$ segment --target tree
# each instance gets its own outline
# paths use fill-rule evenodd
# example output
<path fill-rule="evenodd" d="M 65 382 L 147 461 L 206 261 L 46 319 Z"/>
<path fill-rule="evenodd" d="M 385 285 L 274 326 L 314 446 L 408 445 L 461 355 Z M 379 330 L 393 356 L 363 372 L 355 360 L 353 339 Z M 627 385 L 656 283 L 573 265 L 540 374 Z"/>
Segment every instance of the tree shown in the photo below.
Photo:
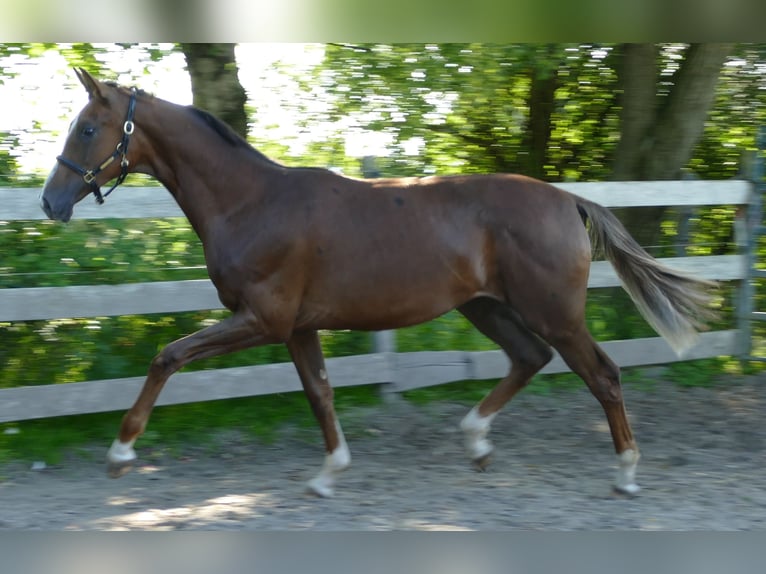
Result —
<path fill-rule="evenodd" d="M 733 46 L 729 44 L 692 44 L 679 55 L 678 64 L 667 71 L 661 70 L 660 48 L 651 44 L 626 44 L 620 47 L 622 59 L 619 72 L 621 85 L 620 140 L 616 150 L 613 172 L 613 180 L 663 180 L 680 178 L 682 170 L 688 163 L 704 129 L 705 122 L 716 94 L 716 87 L 722 67 Z M 660 232 L 659 222 L 666 212 L 666 206 L 625 210 L 619 215 L 634 236 L 644 245 L 657 245 Z"/>
<path fill-rule="evenodd" d="M 614 180 L 654 180 L 677 179 L 691 157 L 692 152 L 702 133 L 705 121 L 715 97 L 716 87 L 723 64 L 734 47 L 730 44 L 693 44 L 678 54 L 680 59 L 677 67 L 668 74 L 660 69 L 659 47 L 651 44 L 626 44 L 620 47 L 622 60 L 619 75 L 622 86 L 620 131 L 621 135 L 614 161 Z"/>
<path fill-rule="evenodd" d="M 238 133 L 246 138 L 248 131 L 248 120 L 245 106 L 247 98 L 244 89 L 239 81 L 234 44 L 214 43 L 182 43 L 180 47 L 185 56 L 191 80 L 194 105 L 212 113 L 227 123 Z"/>
<path fill-rule="evenodd" d="M 437 45 L 351 46 L 328 46 L 326 61 L 318 76 L 335 100 L 335 114 L 354 114 L 366 129 L 392 131 L 398 143 L 415 135 L 436 146 L 445 137 L 463 144 L 454 154 L 469 159 L 463 167 L 520 172 L 547 179 L 577 176 L 594 177 L 605 171 L 615 179 L 675 179 L 690 158 L 712 104 L 720 71 L 733 46 L 728 44 L 701 44 L 666 46 L 646 44 L 604 45 L 520 45 L 441 44 Z M 568 159 L 575 152 L 582 163 L 595 162 L 576 173 Z"/>
<path fill-rule="evenodd" d="M 727 44 L 656 45 L 650 44 L 513 45 L 443 44 L 436 45 L 354 46 L 329 46 L 326 61 L 318 77 L 335 100 L 336 114 L 353 114 L 362 126 L 374 130 L 388 130 L 400 146 L 406 138 L 419 137 L 424 145 L 420 171 L 496 171 L 517 172 L 552 181 L 568 179 L 676 179 L 690 162 L 717 94 L 716 89 L 723 65 L 734 46 Z M 664 208 L 633 210 L 625 214 L 625 222 L 644 244 L 655 244 Z"/>
<path fill-rule="evenodd" d="M 570 159 L 595 150 L 594 141 L 609 141 L 616 121 L 609 121 L 609 114 L 615 116 L 617 78 L 612 66 L 605 63 L 613 57 L 613 49 L 596 45 L 504 45 L 458 44 L 418 45 L 328 46 L 325 64 L 318 71 L 316 80 L 326 91 L 332 101 L 334 117 L 356 117 L 359 127 L 390 132 L 400 150 L 412 138 L 422 140 L 420 157 L 410 160 L 412 173 L 462 171 L 519 172 L 550 180 L 587 177 L 604 178 L 608 173 L 603 150 L 590 153 L 591 159 L 576 165 Z"/>

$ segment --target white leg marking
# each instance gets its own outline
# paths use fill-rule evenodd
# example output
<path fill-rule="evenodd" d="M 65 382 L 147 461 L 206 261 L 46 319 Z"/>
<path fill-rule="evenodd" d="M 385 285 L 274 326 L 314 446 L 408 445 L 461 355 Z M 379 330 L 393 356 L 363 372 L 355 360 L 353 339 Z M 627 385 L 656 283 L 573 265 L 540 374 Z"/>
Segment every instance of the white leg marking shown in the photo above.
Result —
<path fill-rule="evenodd" d="M 115 439 L 108 451 L 107 456 L 108 461 L 115 464 L 129 462 L 137 458 L 136 454 L 133 448 L 133 444 L 135 443 L 135 438 L 127 443 L 120 442 L 119 439 Z"/>
<path fill-rule="evenodd" d="M 351 455 L 341 428 L 339 423 L 336 421 L 336 428 L 338 435 L 339 443 L 334 451 L 326 455 L 323 467 L 317 476 L 308 482 L 307 486 L 309 490 L 321 497 L 328 498 L 334 496 L 334 485 L 339 474 L 350 465 Z"/>
<path fill-rule="evenodd" d="M 465 434 L 465 443 L 467 451 L 472 460 L 478 460 L 483 458 L 490 454 L 493 449 L 493 445 L 486 437 L 492 422 L 497 413 L 493 413 L 484 417 L 478 415 L 478 406 L 476 406 L 464 417 L 459 426 Z"/>
<path fill-rule="evenodd" d="M 636 469 L 640 454 L 632 449 L 628 449 L 618 455 L 618 471 L 615 486 L 617 490 L 627 494 L 636 494 L 640 489 L 635 480 Z"/>

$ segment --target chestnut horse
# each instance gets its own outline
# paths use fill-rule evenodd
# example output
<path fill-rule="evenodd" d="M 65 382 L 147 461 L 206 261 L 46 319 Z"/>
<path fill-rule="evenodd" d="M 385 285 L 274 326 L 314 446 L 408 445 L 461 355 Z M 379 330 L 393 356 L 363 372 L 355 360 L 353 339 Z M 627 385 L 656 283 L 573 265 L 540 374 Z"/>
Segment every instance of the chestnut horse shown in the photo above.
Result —
<path fill-rule="evenodd" d="M 130 171 L 148 174 L 160 181 L 172 194 L 202 242 L 210 278 L 231 315 L 220 322 L 169 344 L 152 360 L 144 386 L 124 419 L 107 456 L 110 475 L 119 476 L 135 461 L 134 442 L 145 429 L 154 404 L 168 377 L 191 361 L 265 344 L 286 343 L 324 437 L 326 456 L 320 472 L 307 484 L 313 493 L 331 497 L 338 473 L 350 464 L 350 453 L 333 407 L 333 397 L 317 332 L 321 329 L 382 330 L 426 322 L 455 308 L 506 352 L 511 361 L 510 373 L 461 421 L 470 458 L 484 466 L 493 447 L 486 437 L 495 414 L 552 358 L 552 346 L 587 385 L 604 409 L 619 462 L 615 488 L 628 495 L 638 491 L 635 475 L 639 452 L 626 416 L 617 368 L 585 328 L 584 311 L 592 247 L 601 249 L 614 266 L 624 286 L 646 319 L 679 352 L 692 344 L 709 301 L 709 284 L 659 265 L 629 235 L 608 209 L 529 177 L 505 174 L 365 180 L 344 177 L 325 169 L 287 167 L 268 159 L 216 118 L 200 109 L 172 104 L 140 91 L 93 79 L 84 69 L 77 73 L 90 98 L 73 122 L 62 153 L 45 184 L 39 201 L 48 218 L 67 222 L 75 204 L 91 192 L 103 203 L 100 185 L 118 177 L 113 189 Z"/>

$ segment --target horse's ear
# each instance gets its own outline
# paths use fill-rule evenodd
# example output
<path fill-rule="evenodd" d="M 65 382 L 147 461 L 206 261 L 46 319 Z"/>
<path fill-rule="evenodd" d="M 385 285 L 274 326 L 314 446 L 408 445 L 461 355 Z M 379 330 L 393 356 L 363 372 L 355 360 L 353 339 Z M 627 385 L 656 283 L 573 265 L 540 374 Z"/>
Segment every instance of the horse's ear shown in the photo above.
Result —
<path fill-rule="evenodd" d="M 107 100 L 102 93 L 100 83 L 90 75 L 91 74 L 81 67 L 74 69 L 76 75 L 89 94 L 90 99 L 97 98 L 103 100 Z"/>

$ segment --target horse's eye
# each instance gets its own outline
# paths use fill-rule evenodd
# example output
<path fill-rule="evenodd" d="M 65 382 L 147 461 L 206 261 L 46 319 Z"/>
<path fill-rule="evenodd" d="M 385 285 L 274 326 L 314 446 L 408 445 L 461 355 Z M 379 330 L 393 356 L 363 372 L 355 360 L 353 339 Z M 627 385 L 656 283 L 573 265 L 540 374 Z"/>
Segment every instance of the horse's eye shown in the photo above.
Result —
<path fill-rule="evenodd" d="M 94 127 L 87 126 L 82 128 L 80 134 L 84 137 L 90 137 L 94 135 L 95 131 L 96 131 Z"/>

